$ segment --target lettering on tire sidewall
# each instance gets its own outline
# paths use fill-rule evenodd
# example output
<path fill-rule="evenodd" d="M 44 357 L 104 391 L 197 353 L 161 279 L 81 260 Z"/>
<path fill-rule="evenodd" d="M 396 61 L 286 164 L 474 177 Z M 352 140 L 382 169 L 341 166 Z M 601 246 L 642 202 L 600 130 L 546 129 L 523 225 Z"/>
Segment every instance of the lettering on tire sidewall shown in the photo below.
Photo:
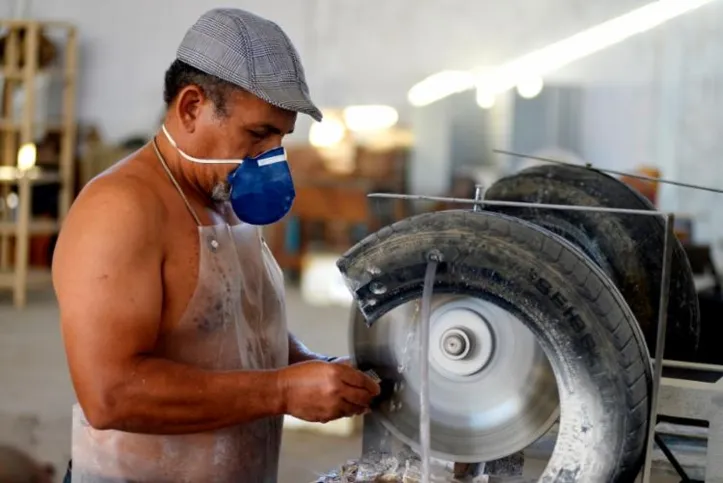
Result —
<path fill-rule="evenodd" d="M 539 293 L 552 302 L 561 312 L 558 324 L 567 326 L 571 328 L 577 341 L 584 349 L 586 353 L 592 356 L 598 354 L 598 349 L 596 341 L 589 332 L 576 307 L 571 303 L 567 299 L 559 290 L 536 270 L 532 267 L 528 272 L 528 279 Z M 597 360 L 597 357 L 591 357 L 592 360 Z"/>

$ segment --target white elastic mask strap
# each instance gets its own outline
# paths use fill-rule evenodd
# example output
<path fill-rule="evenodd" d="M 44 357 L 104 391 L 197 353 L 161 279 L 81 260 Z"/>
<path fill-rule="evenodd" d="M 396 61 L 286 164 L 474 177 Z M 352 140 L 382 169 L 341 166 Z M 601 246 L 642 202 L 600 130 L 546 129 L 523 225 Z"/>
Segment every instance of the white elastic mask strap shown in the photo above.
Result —
<path fill-rule="evenodd" d="M 193 157 L 189 155 L 180 149 L 177 145 L 174 139 L 172 138 L 165 125 L 163 123 L 162 129 L 169 142 L 179 153 L 182 157 L 189 161 L 197 163 L 206 164 L 242 164 L 243 160 L 235 159 L 220 160 L 216 159 L 201 159 Z"/>

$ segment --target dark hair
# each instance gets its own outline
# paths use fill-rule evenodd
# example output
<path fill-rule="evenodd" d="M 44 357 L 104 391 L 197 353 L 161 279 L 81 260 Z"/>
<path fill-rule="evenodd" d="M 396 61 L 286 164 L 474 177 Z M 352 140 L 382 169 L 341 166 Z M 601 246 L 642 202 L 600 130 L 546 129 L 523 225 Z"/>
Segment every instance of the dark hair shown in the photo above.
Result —
<path fill-rule="evenodd" d="M 164 100 L 168 108 L 181 90 L 190 85 L 194 85 L 200 88 L 203 92 L 214 104 L 217 114 L 224 117 L 227 113 L 226 104 L 227 96 L 230 91 L 237 88 L 236 86 L 215 76 L 207 74 L 191 66 L 180 60 L 175 60 L 167 70 L 165 74 L 164 85 Z"/>

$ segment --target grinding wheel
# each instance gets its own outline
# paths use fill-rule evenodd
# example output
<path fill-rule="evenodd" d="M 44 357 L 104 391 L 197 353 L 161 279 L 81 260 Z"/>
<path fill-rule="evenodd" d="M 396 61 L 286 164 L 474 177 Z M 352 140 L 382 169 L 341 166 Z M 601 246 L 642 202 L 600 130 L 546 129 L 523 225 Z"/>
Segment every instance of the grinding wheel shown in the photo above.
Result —
<path fill-rule="evenodd" d="M 663 217 L 584 211 L 554 210 L 539 208 L 526 208 L 486 205 L 485 210 L 514 216 L 533 223 L 563 237 L 577 246 L 611 278 L 627 301 L 644 333 L 650 353 L 654 356 L 657 332 L 662 266 L 663 242 L 665 233 Z M 486 191 L 485 198 L 489 200 L 647 210 L 656 209 L 647 199 L 621 181 L 599 171 L 579 166 L 549 164 L 529 168 L 513 175 L 501 178 Z M 668 359 L 695 361 L 700 331 L 699 306 L 691 268 L 682 246 L 678 239 L 674 240 L 668 312 L 667 339 L 664 356 Z"/>
<path fill-rule="evenodd" d="M 430 321 L 430 396 L 432 429 L 435 455 L 448 461 L 463 462 L 493 461 L 527 447 L 546 432 L 559 416 L 559 401 L 555 379 L 547 358 L 532 332 L 512 314 L 494 303 L 471 297 L 434 296 Z M 419 423 L 420 379 L 420 343 L 417 329 L 420 315 L 420 303 L 408 302 L 396 308 L 369 327 L 357 310 L 352 323 L 352 346 L 354 355 L 361 365 L 372 368 L 385 380 L 394 382 L 397 390 L 393 399 L 387 400 L 378 410 L 383 425 L 399 439 L 415 449 Z"/>

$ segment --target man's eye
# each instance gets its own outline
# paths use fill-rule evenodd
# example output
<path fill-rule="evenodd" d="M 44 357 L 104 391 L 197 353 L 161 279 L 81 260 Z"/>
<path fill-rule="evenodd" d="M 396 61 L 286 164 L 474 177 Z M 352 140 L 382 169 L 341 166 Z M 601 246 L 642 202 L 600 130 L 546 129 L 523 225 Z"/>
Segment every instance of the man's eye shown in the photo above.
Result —
<path fill-rule="evenodd" d="M 265 137 L 265 134 L 263 133 L 258 132 L 254 131 L 249 131 L 249 132 L 252 136 L 253 137 L 257 139 L 261 139 Z"/>

